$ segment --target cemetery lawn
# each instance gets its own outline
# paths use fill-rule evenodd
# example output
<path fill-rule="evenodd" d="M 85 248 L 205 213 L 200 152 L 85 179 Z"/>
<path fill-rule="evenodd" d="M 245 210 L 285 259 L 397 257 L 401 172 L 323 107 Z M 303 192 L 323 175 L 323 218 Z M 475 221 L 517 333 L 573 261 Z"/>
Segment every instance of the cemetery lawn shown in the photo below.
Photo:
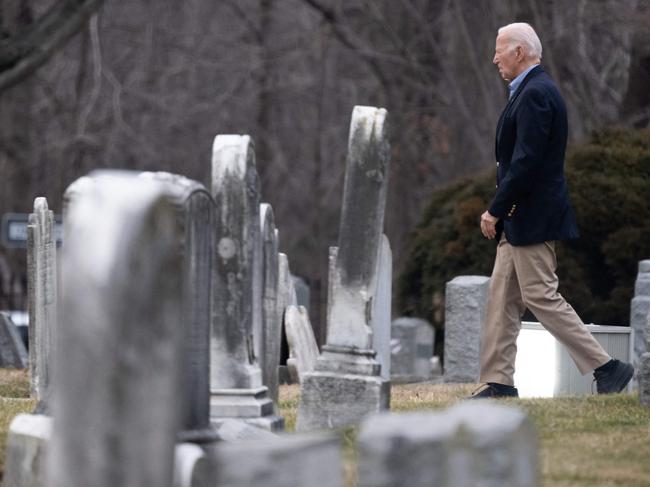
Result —
<path fill-rule="evenodd" d="M 642 408 L 639 404 L 637 395 L 618 394 L 606 396 L 589 396 L 548 399 L 502 399 L 500 403 L 524 408 L 537 428 L 540 445 L 540 468 L 543 487 L 603 487 L 608 486 L 633 487 L 650 486 L 650 408 Z M 476 385 L 412 384 L 413 385 L 392 385 L 391 410 L 402 412 L 441 409 L 455 404 L 471 393 Z M 280 387 L 280 410 L 286 421 L 287 430 L 294 430 L 300 390 L 297 385 Z M 345 471 L 348 487 L 354 487 L 354 428 L 344 430 Z"/>
<path fill-rule="evenodd" d="M 552 399 L 503 399 L 501 403 L 520 407 L 526 410 L 537 428 L 541 447 L 540 466 L 543 487 L 593 487 L 618 486 L 633 487 L 650 486 L 650 413 L 650 408 L 641 408 L 636 395 L 619 394 L 608 396 L 592 396 Z M 453 405 L 471 393 L 473 385 L 414 384 L 412 385 L 392 385 L 391 406 L 393 411 L 437 410 Z M 3 470 L 7 430 L 14 415 L 33 411 L 36 402 L 29 398 L 28 372 L 0 368 L 0 474 Z M 294 430 L 299 398 L 298 385 L 280 387 L 280 408 L 289 431 Z M 354 446 L 356 430 L 348 427 L 343 433 L 345 475 L 348 487 L 354 487 Z"/>

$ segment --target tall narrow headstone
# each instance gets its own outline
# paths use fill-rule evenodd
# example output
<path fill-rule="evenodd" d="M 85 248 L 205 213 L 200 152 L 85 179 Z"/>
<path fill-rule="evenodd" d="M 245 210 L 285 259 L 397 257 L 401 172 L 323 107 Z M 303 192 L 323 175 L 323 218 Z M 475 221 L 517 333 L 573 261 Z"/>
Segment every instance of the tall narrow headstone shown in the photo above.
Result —
<path fill-rule="evenodd" d="M 256 170 L 252 141 L 249 136 L 229 135 L 219 135 L 214 139 L 212 165 L 212 194 L 216 204 L 215 221 L 215 240 L 213 260 L 213 277 L 211 331 L 211 389 L 210 408 L 211 422 L 218 424 L 227 418 L 238 418 L 272 430 L 283 428 L 283 419 L 274 415 L 273 403 L 268 394 L 268 388 L 263 385 L 259 359 L 256 355 L 253 331 L 261 328 L 261 324 L 253 322 L 258 318 L 254 310 L 256 297 L 254 277 L 256 246 L 259 241 L 259 182 Z"/>
<path fill-rule="evenodd" d="M 373 333 L 373 348 L 377 353 L 377 359 L 381 366 L 381 376 L 386 380 L 390 380 L 391 374 L 391 322 L 392 278 L 392 253 L 389 241 L 386 235 L 382 235 L 380 255 L 378 261 L 376 294 L 373 303 L 371 326 Z"/>
<path fill-rule="evenodd" d="M 389 149 L 386 131 L 386 109 L 356 106 L 353 111 L 350 130 L 340 230 L 337 250 L 332 250 L 330 257 L 327 338 L 314 372 L 306 374 L 301 385 L 301 398 L 297 421 L 297 429 L 308 429 L 343 426 L 356 423 L 366 414 L 389 408 L 390 382 L 383 378 L 373 345 L 372 325 L 374 318 L 374 302 L 378 297 L 378 263 L 380 259 L 388 178 Z"/>
<path fill-rule="evenodd" d="M 289 350 L 289 357 L 287 361 L 287 366 L 293 382 L 300 383 L 302 378 L 305 374 L 313 371 L 319 355 L 318 348 L 306 308 L 302 306 L 289 305 L 285 310 L 285 326 Z"/>
<path fill-rule="evenodd" d="M 645 334 L 645 352 L 641 355 L 637 371 L 639 383 L 639 395 L 640 403 L 645 406 L 650 406 L 650 314 L 648 314 L 646 322 Z"/>
<path fill-rule="evenodd" d="M 279 261 L 278 242 L 277 232 L 275 227 L 272 206 L 263 202 L 260 206 L 260 226 L 262 246 L 262 313 L 261 360 L 263 384 L 268 387 L 270 397 L 276 404 L 278 400 L 278 369 L 280 358 L 281 330 L 282 319 L 278 311 Z"/>
<path fill-rule="evenodd" d="M 50 448 L 48 487 L 172 486 L 174 447 L 181 418 L 181 402 L 177 396 L 181 389 L 183 338 L 181 327 L 183 283 L 180 243 L 183 235 L 177 212 L 170 202 L 167 185 L 145 180 L 132 173 L 102 172 L 93 174 L 93 181 L 68 202 L 64 231 L 66 238 L 62 256 L 63 296 L 60 327 L 57 331 L 56 381 L 53 393 L 54 428 Z"/>
<path fill-rule="evenodd" d="M 16 327 L 7 313 L 0 312 L 0 367 L 6 367 L 23 369 L 28 366 L 28 354 L 24 344 Z"/>
<path fill-rule="evenodd" d="M 445 382 L 466 383 L 477 382 L 479 378 L 481 334 L 484 320 L 489 278 L 482 276 L 460 276 L 447 283 L 445 301 L 445 321 L 444 378 Z"/>
<path fill-rule="evenodd" d="M 178 396 L 184 400 L 184 411 L 181 436 L 181 440 L 203 442 L 216 438 L 216 430 L 210 427 L 209 401 L 210 397 L 209 371 L 210 363 L 210 335 L 211 263 L 214 203 L 209 192 L 202 184 L 179 175 L 163 172 L 150 173 L 146 171 L 139 176 L 168 185 L 167 191 L 178 215 L 183 234 L 181 245 L 183 270 L 182 320 L 177 324 L 184 332 L 184 349 L 183 391 Z"/>
<path fill-rule="evenodd" d="M 632 362 L 636 369 L 638 368 L 641 355 L 646 352 L 644 340 L 644 336 L 647 317 L 650 315 L 650 260 L 641 260 L 638 265 L 638 272 L 635 284 L 635 290 L 634 297 L 631 302 L 631 307 L 630 326 L 634 331 L 634 342 Z"/>
<path fill-rule="evenodd" d="M 56 243 L 53 232 L 54 224 L 54 216 L 45 198 L 39 197 L 34 200 L 34 211 L 29 217 L 27 232 L 28 303 L 29 321 L 29 341 L 30 387 L 31 396 L 38 400 L 37 411 L 48 412 L 52 369 L 51 365 L 53 344 L 57 317 L 57 300 Z"/>

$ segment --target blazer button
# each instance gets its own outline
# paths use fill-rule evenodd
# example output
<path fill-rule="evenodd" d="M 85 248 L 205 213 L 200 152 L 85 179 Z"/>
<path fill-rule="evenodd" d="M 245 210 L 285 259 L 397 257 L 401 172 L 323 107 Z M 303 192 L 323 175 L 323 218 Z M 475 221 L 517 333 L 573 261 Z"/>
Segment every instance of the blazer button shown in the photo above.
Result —
<path fill-rule="evenodd" d="M 496 165 L 496 167 L 499 167 L 499 163 L 497 160 Z"/>

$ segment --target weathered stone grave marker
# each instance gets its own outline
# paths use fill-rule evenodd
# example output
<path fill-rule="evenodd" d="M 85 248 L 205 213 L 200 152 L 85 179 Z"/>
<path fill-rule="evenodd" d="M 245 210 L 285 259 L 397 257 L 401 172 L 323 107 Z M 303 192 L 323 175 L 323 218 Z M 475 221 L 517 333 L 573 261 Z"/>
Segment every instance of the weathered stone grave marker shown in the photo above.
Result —
<path fill-rule="evenodd" d="M 407 382 L 425 381 L 431 378 L 432 359 L 434 347 L 434 333 L 433 326 L 425 320 L 417 318 L 403 317 L 392 321 L 392 354 L 391 377 L 394 381 Z"/>
<path fill-rule="evenodd" d="M 631 302 L 630 326 L 634 331 L 634 342 L 632 363 L 638 371 L 640 357 L 646 351 L 645 342 L 645 330 L 647 317 L 650 313 L 650 260 L 641 260 L 638 265 L 638 272 L 635 284 L 635 290 L 634 297 Z"/>
<path fill-rule="evenodd" d="M 289 348 L 289 357 L 287 361 L 287 365 L 291 378 L 294 383 L 300 383 L 302 378 L 305 374 L 313 371 L 319 355 L 319 351 L 306 308 L 302 306 L 289 305 L 285 310 L 284 320 Z"/>
<path fill-rule="evenodd" d="M 70 202 L 64 224 L 67 237 L 63 248 L 62 273 L 64 277 L 62 319 L 57 333 L 56 380 L 53 395 L 54 428 L 50 448 L 49 487 L 172 486 L 174 447 L 182 413 L 178 393 L 181 388 L 183 336 L 181 327 L 183 279 L 180 246 L 182 231 L 166 185 L 140 178 L 135 174 L 107 171 L 93 174 L 91 185 L 81 189 Z"/>
<path fill-rule="evenodd" d="M 34 211 L 29 217 L 27 232 L 28 307 L 29 317 L 29 352 L 31 396 L 38 401 L 37 410 L 46 413 L 49 409 L 49 397 L 51 385 L 53 345 L 55 339 L 57 316 L 57 299 L 56 242 L 54 236 L 54 213 L 49 209 L 46 198 L 39 197 L 34 200 Z"/>
<path fill-rule="evenodd" d="M 377 298 L 378 272 L 381 249 L 388 176 L 389 149 L 386 131 L 386 110 L 372 107 L 355 107 L 352 114 L 338 247 L 330 249 L 327 342 L 313 372 L 305 374 L 301 386 L 301 398 L 296 426 L 300 430 L 342 426 L 356 423 L 366 414 L 389 408 L 390 382 L 381 376 L 381 367 L 373 347 L 373 312 L 377 309 L 373 301 Z"/>
<path fill-rule="evenodd" d="M 254 330 L 261 329 L 261 324 L 253 321 L 262 318 L 254 311 L 256 305 L 255 276 L 255 256 L 259 238 L 259 182 L 256 170 L 252 141 L 247 135 L 219 135 L 214 139 L 212 166 L 212 194 L 216 204 L 215 223 L 215 238 L 212 274 L 213 278 L 211 332 L 211 390 L 210 409 L 211 421 L 217 425 L 226 418 L 237 418 L 270 430 L 282 429 L 283 419 L 274 415 L 273 401 L 268 397 L 268 388 L 262 383 L 262 374 L 256 354 Z"/>
<path fill-rule="evenodd" d="M 216 438 L 216 430 L 210 426 L 209 400 L 210 334 L 211 264 L 214 202 L 208 190 L 201 184 L 182 176 L 164 172 L 147 172 L 139 174 L 141 178 L 155 181 L 165 185 L 171 203 L 176 209 L 182 229 L 181 251 L 183 262 L 182 320 L 177 324 L 183 331 L 184 337 L 183 372 L 182 391 L 178 396 L 185 399 L 184 414 L 180 436 L 181 441 L 207 442 Z"/>
<path fill-rule="evenodd" d="M 2 312 L 0 315 L 0 367 L 6 367 L 23 369 L 28 367 L 28 353 L 16 327 L 7 313 Z"/>
<path fill-rule="evenodd" d="M 445 313 L 444 382 L 470 383 L 478 381 L 480 369 L 480 350 L 481 338 L 489 281 L 489 277 L 479 276 L 459 276 L 446 284 Z"/>

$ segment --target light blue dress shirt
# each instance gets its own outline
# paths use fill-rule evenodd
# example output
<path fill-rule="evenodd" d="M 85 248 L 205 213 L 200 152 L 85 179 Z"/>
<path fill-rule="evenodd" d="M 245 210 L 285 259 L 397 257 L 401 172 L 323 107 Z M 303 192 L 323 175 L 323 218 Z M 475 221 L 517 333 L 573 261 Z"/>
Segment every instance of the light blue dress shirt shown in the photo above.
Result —
<path fill-rule="evenodd" d="M 538 63 L 531 66 L 521 73 L 508 85 L 509 93 L 509 98 L 511 98 L 528 73 L 534 68 L 540 64 Z"/>

